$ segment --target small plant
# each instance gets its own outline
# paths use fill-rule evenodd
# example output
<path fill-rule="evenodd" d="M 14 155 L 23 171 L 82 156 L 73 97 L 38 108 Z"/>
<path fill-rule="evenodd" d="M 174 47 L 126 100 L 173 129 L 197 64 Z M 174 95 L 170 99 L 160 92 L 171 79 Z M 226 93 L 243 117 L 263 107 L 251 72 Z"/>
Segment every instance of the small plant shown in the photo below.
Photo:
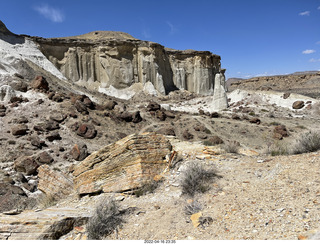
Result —
<path fill-rule="evenodd" d="M 200 203 L 196 201 L 192 201 L 192 203 L 186 205 L 184 211 L 186 215 L 191 215 L 197 213 L 202 210 L 202 207 Z"/>
<path fill-rule="evenodd" d="M 95 210 L 95 212 L 92 217 L 90 217 L 86 227 L 87 227 L 88 237 L 89 239 L 96 240 L 100 240 L 105 237 L 112 233 L 113 231 L 117 231 L 118 227 L 123 223 L 123 220 L 121 216 L 121 213 L 117 204 L 114 199 L 106 199 L 99 204 Z"/>
<path fill-rule="evenodd" d="M 268 150 L 272 157 L 273 156 L 286 155 L 288 154 L 288 150 L 287 146 L 283 143 L 276 142 L 272 144 Z"/>
<path fill-rule="evenodd" d="M 250 117 L 251 116 L 255 116 L 256 115 L 255 112 L 251 111 L 252 112 L 249 112 Z"/>
<path fill-rule="evenodd" d="M 299 154 L 303 153 L 314 152 L 320 150 L 320 132 L 310 131 L 309 132 L 302 134 L 300 138 L 297 140 L 292 149 L 292 154 Z"/>
<path fill-rule="evenodd" d="M 235 141 L 228 141 L 228 142 L 224 144 L 223 149 L 228 153 L 238 153 L 240 146 L 239 142 Z"/>
<path fill-rule="evenodd" d="M 197 193 L 203 193 L 209 190 L 210 188 L 209 183 L 213 181 L 218 176 L 214 170 L 206 170 L 199 162 L 195 161 L 195 162 L 191 163 L 185 171 L 182 177 L 181 185 L 183 193 L 188 195 L 190 196 L 194 196 L 196 192 Z"/>
<path fill-rule="evenodd" d="M 268 124 L 271 126 L 277 126 L 281 125 L 281 123 L 274 121 Z"/>

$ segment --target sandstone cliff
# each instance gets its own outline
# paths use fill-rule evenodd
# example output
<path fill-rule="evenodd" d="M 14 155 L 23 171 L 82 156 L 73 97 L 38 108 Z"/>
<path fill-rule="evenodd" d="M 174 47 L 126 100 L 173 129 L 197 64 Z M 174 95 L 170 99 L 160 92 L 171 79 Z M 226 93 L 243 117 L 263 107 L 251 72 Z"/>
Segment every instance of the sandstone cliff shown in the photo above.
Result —
<path fill-rule="evenodd" d="M 73 37 L 47 39 L 35 37 L 34 40 L 40 44 L 40 49 L 44 54 L 61 72 L 66 77 L 71 81 L 86 87 L 91 90 L 97 90 L 102 92 L 111 86 L 118 89 L 126 88 L 136 83 L 144 84 L 151 83 L 160 94 L 167 94 L 171 91 L 179 89 L 183 89 L 200 94 L 207 95 L 213 95 L 215 74 L 220 73 L 221 69 L 220 60 L 220 56 L 211 53 L 207 51 L 195 51 L 191 50 L 181 51 L 164 48 L 162 45 L 151 42 L 138 40 L 125 33 L 117 32 L 104 32 L 101 31 Z"/>

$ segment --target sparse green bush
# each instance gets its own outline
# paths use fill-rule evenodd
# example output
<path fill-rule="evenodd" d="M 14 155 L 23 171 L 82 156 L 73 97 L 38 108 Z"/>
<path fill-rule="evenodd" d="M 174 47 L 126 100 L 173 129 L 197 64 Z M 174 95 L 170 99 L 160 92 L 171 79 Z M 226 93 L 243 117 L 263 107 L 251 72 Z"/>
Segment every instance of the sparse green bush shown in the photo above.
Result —
<path fill-rule="evenodd" d="M 106 199 L 99 204 L 95 210 L 95 212 L 88 222 L 87 225 L 88 238 L 94 240 L 100 240 L 105 237 L 107 236 L 117 229 L 123 222 L 123 220 L 121 216 L 121 213 L 117 204 L 116 201 L 110 198 L 111 199 Z"/>
<path fill-rule="evenodd" d="M 192 162 L 184 172 L 182 178 L 181 185 L 183 194 L 186 194 L 190 196 L 194 196 L 196 192 L 197 193 L 203 193 L 210 189 L 209 185 L 214 179 L 218 177 L 218 176 L 215 171 L 216 170 L 210 169 L 212 170 L 206 170 L 199 162 L 195 161 L 196 162 Z"/>
<path fill-rule="evenodd" d="M 310 131 L 309 132 L 302 134 L 300 138 L 298 139 L 297 140 L 293 147 L 291 151 L 292 154 L 300 154 L 304 153 L 313 152 L 320 150 L 320 132 Z"/>
<path fill-rule="evenodd" d="M 239 142 L 235 141 L 228 141 L 227 143 L 226 141 L 223 147 L 224 150 L 228 153 L 238 153 L 240 146 Z"/>
<path fill-rule="evenodd" d="M 184 211 L 186 215 L 191 215 L 197 213 L 202 210 L 202 207 L 200 203 L 196 201 L 194 201 L 191 203 L 186 205 Z"/>

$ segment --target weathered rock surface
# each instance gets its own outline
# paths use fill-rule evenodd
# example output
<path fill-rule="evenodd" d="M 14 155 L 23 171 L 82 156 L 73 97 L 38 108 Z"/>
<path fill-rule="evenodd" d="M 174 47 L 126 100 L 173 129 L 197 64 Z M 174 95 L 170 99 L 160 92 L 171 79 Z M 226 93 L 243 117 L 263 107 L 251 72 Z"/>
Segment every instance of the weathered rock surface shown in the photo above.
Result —
<path fill-rule="evenodd" d="M 62 173 L 52 169 L 47 165 L 43 165 L 38 168 L 38 176 L 39 178 L 38 189 L 45 193 L 46 195 L 51 196 L 56 199 L 60 199 L 66 196 L 71 194 L 73 191 L 73 185 L 72 180 L 70 180 L 67 176 Z"/>
<path fill-rule="evenodd" d="M 134 189 L 142 186 L 153 179 L 153 177 L 163 171 L 166 166 L 165 156 L 171 153 L 171 144 L 164 136 L 152 133 L 146 133 L 139 135 L 135 134 L 128 136 L 93 153 L 83 161 L 74 167 L 74 180 L 75 188 L 79 194 L 85 194 L 101 192 L 120 192 Z"/>
<path fill-rule="evenodd" d="M 0 212 L 2 212 L 10 210 L 19 206 L 27 199 L 27 197 L 23 190 L 19 187 L 8 183 L 0 183 Z"/>
<path fill-rule="evenodd" d="M 22 172 L 26 174 L 26 175 L 30 175 L 34 174 L 39 166 L 39 165 L 33 157 L 29 156 L 20 156 L 14 163 L 14 169 L 18 172 Z"/>
<path fill-rule="evenodd" d="M 49 208 L 39 212 L 36 212 L 32 210 L 28 210 L 18 215 L 8 215 L 0 214 L 0 240 L 56 240 L 70 231 L 75 227 L 80 226 L 85 224 L 90 216 L 90 213 L 88 209 L 68 208 Z"/>
<path fill-rule="evenodd" d="M 161 45 L 156 43 L 129 38 L 113 39 L 108 38 L 98 39 L 89 37 L 96 34 L 93 33 L 73 38 L 63 38 L 47 39 L 34 37 L 34 40 L 40 44 L 41 50 L 45 55 L 67 78 L 92 90 L 104 92 L 110 87 L 121 89 L 129 87 L 135 83 L 140 83 L 144 85 L 150 82 L 158 92 L 164 94 L 177 89 L 185 89 L 189 91 L 201 94 L 209 95 L 213 94 L 215 75 L 221 71 L 220 62 L 220 56 L 211 53 L 207 51 L 199 51 L 189 50 L 181 51 L 165 48 Z"/>

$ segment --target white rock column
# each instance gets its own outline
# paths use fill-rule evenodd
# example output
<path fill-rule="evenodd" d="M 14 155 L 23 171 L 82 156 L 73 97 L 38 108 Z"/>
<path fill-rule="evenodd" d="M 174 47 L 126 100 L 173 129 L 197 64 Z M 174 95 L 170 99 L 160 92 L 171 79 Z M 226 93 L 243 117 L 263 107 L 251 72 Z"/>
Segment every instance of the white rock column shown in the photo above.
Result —
<path fill-rule="evenodd" d="M 212 104 L 210 110 L 213 111 L 217 111 L 225 109 L 228 107 L 228 103 L 227 98 L 225 87 L 225 79 L 224 72 L 220 72 L 222 73 L 218 73 L 215 75 L 214 88 Z"/>

